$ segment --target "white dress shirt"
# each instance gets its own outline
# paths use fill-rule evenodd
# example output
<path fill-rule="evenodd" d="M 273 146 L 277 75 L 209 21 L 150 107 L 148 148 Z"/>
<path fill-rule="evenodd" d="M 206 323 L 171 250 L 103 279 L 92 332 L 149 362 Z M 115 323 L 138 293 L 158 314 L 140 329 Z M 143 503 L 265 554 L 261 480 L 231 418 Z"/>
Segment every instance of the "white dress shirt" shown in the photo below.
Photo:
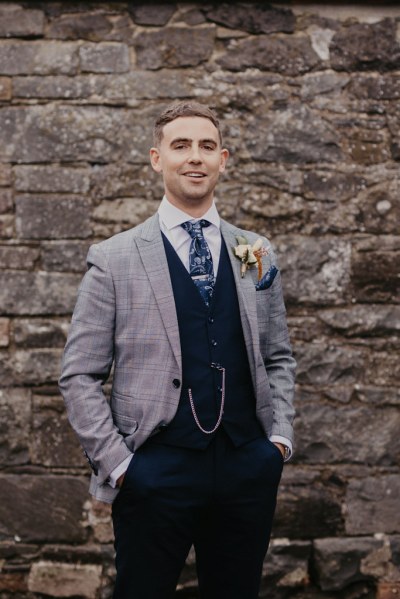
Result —
<path fill-rule="evenodd" d="M 191 242 L 191 237 L 180 225 L 188 220 L 194 222 L 200 220 L 200 218 L 194 218 L 173 205 L 172 205 L 164 195 L 158 210 L 160 226 L 162 232 L 171 244 L 189 273 L 189 250 Z M 221 246 L 220 218 L 214 201 L 211 206 L 201 218 L 210 222 L 210 226 L 203 229 L 203 233 L 211 252 L 213 263 L 215 277 L 217 276 Z M 111 474 L 109 483 L 114 489 L 118 479 L 127 469 L 132 456 L 130 456 L 123 461 Z M 270 437 L 270 441 L 282 444 L 289 449 L 289 454 L 286 460 L 289 459 L 292 453 L 292 443 L 287 439 L 278 435 L 274 435 Z"/>

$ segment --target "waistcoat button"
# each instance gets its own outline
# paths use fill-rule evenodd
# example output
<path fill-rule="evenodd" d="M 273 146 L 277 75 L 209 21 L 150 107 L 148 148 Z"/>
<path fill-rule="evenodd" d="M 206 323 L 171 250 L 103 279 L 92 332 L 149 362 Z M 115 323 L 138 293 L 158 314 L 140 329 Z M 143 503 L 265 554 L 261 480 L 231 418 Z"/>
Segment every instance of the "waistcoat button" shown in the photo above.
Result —
<path fill-rule="evenodd" d="M 208 322 L 211 324 L 215 323 L 214 322 L 214 318 L 211 316 L 208 317 Z"/>
<path fill-rule="evenodd" d="M 174 388 L 178 389 L 180 387 L 181 383 L 179 379 L 173 379 L 172 383 L 174 387 Z"/>
<path fill-rule="evenodd" d="M 215 347 L 218 345 L 216 340 L 212 339 L 214 340 L 211 340 L 211 345 Z"/>

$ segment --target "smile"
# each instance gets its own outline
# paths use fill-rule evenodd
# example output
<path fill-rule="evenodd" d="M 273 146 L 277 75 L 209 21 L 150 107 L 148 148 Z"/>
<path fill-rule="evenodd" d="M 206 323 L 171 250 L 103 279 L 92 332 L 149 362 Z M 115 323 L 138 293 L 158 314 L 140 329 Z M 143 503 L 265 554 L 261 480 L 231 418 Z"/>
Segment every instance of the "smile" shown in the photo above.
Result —
<path fill-rule="evenodd" d="M 184 176 L 195 178 L 202 178 L 206 176 L 204 173 L 194 172 L 188 172 L 183 174 L 185 175 Z"/>

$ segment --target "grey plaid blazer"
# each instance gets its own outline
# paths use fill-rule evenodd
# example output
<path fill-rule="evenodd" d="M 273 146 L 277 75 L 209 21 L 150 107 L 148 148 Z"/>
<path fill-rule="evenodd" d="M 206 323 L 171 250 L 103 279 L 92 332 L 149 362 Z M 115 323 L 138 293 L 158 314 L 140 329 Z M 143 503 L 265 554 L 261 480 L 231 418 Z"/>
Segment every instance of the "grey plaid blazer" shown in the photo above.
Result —
<path fill-rule="evenodd" d="M 89 491 L 102 501 L 112 502 L 118 491 L 107 484 L 110 473 L 148 438 L 174 417 L 181 394 L 175 379 L 182 380 L 180 340 L 172 287 L 157 213 L 140 225 L 91 247 L 88 254 L 88 269 L 81 284 L 64 355 L 59 385 L 66 404 L 69 419 L 94 470 Z M 291 353 L 279 272 L 269 289 L 256 291 L 257 269 L 251 269 L 244 278 L 240 278 L 240 261 L 229 251 L 237 288 L 242 324 L 257 402 L 257 415 L 266 435 L 277 434 L 292 439 L 294 377 L 295 363 Z M 229 250 L 238 243 L 234 235 L 245 235 L 252 244 L 258 237 L 255 233 L 241 231 L 221 220 L 221 232 Z M 107 400 L 102 389 L 114 364 L 111 400 Z M 265 272 L 273 263 L 274 255 L 269 242 L 263 239 L 270 252 L 263 259 Z"/>

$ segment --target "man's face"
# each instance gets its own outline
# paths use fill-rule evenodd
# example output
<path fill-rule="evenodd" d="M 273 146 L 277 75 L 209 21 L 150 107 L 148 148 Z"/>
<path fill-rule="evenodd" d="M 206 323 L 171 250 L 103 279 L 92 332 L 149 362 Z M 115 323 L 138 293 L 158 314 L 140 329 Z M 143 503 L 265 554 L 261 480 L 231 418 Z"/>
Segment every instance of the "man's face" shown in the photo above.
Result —
<path fill-rule="evenodd" d="M 214 190 L 220 174 L 224 171 L 229 152 L 221 148 L 217 129 L 208 118 L 194 116 L 196 117 L 180 117 L 165 125 L 163 129 L 163 137 L 159 147 L 150 149 L 151 164 L 155 171 L 163 175 L 165 192 L 168 200 L 177 207 L 196 217 L 208 209 L 212 202 Z"/>

